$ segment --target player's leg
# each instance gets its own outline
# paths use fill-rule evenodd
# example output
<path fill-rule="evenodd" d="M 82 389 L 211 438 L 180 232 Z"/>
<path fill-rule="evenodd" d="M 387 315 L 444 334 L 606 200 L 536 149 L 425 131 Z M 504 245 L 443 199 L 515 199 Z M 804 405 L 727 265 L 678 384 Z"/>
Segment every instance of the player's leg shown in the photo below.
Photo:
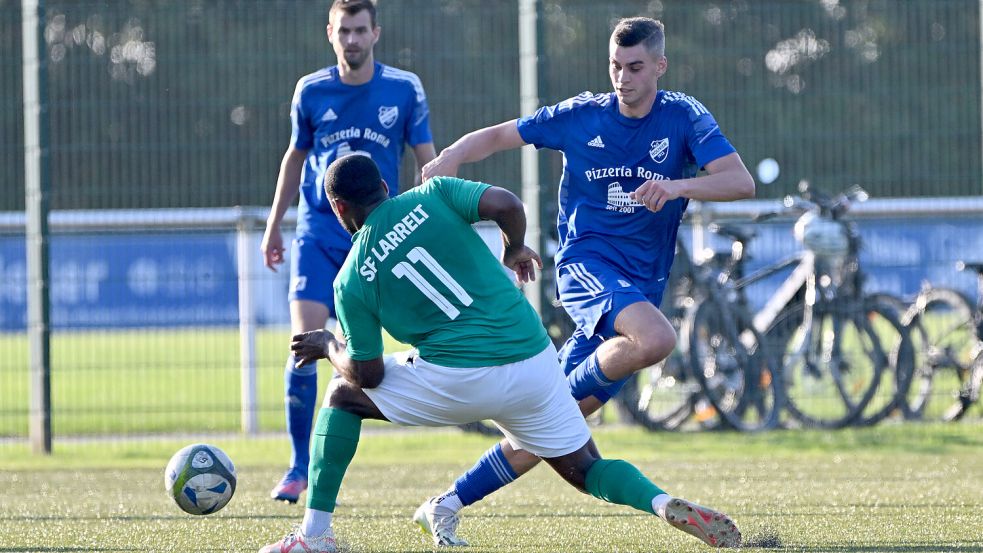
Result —
<path fill-rule="evenodd" d="M 298 237 L 292 242 L 290 257 L 291 276 L 289 294 L 291 325 L 292 334 L 325 328 L 333 312 L 333 289 L 331 284 L 340 264 L 337 254 L 332 250 L 323 248 L 313 239 Z M 291 458 L 289 468 L 271 492 L 271 498 L 294 503 L 306 488 L 310 451 L 310 439 L 317 397 L 317 363 L 309 363 L 299 367 L 295 366 L 296 358 L 290 354 L 286 361 L 284 373 L 286 426 L 291 442 Z"/>
<path fill-rule="evenodd" d="M 633 465 L 625 460 L 602 459 L 593 441 L 589 441 L 577 450 L 558 457 L 544 459 L 558 474 L 579 490 L 607 502 L 628 506 L 640 511 L 657 515 L 674 527 L 692 535 L 714 547 L 739 547 L 741 543 L 741 534 L 732 520 L 723 514 L 680 498 L 673 498 L 650 480 Z"/>
<path fill-rule="evenodd" d="M 657 307 L 661 301 L 662 290 L 643 292 L 617 271 L 601 263 L 576 263 L 558 268 L 558 291 L 564 307 L 576 324 L 578 329 L 573 338 L 586 342 L 579 350 L 561 359 L 564 372 L 568 377 L 572 394 L 578 401 L 593 396 L 602 404 L 615 395 L 632 374 L 664 359 L 670 354 L 676 343 L 675 332 L 668 320 Z M 603 342 L 592 349 L 599 338 Z"/>
<path fill-rule="evenodd" d="M 307 498 L 307 508 L 301 529 L 307 536 L 318 536 L 330 529 L 331 517 L 335 507 L 339 488 L 344 475 L 356 451 L 362 420 L 366 418 L 381 420 L 387 420 L 364 391 L 340 377 L 335 377 L 329 384 L 324 404 L 318 415 L 311 451 L 312 455 L 309 473 L 310 486 Z"/>
<path fill-rule="evenodd" d="M 542 459 L 526 451 L 512 447 L 507 439 L 503 439 L 484 453 L 469 470 L 463 474 L 442 494 L 428 500 L 430 507 L 425 504 L 421 508 L 437 510 L 444 517 L 456 516 L 461 509 L 477 502 L 534 468 Z M 588 339 L 579 328 L 567 341 L 558 353 L 560 363 L 574 366 L 593 352 L 604 341 L 598 336 Z M 603 404 L 591 395 L 578 403 L 585 417 L 597 410 Z"/>
<path fill-rule="evenodd" d="M 310 484 L 303 524 L 280 542 L 261 549 L 261 553 L 296 553 L 309 551 L 335 551 L 334 537 L 331 526 L 341 480 L 355 453 L 362 420 L 366 418 L 385 420 L 405 426 L 450 426 L 488 417 L 460 418 L 456 414 L 473 407 L 472 396 L 454 387 L 469 387 L 468 379 L 462 384 L 456 381 L 465 369 L 437 367 L 405 355 L 385 356 L 385 377 L 377 388 L 361 389 L 338 377 L 331 379 L 315 429 L 311 451 Z M 447 398 L 459 398 L 456 403 L 449 402 Z"/>
<path fill-rule="evenodd" d="M 637 371 L 666 359 L 676 346 L 676 333 L 670 322 L 655 304 L 640 299 L 618 312 L 615 318 L 614 327 L 617 336 L 606 340 L 597 353 L 602 370 L 609 379 L 616 380 L 627 378 Z"/>
<path fill-rule="evenodd" d="M 479 501 L 523 475 L 537 465 L 541 459 L 527 451 L 513 448 L 504 438 L 500 443 L 493 446 L 480 457 L 472 467 L 458 478 L 449 489 L 442 494 L 428 500 L 421 508 L 434 510 L 442 517 L 456 516 L 461 509 Z M 558 353 L 560 364 L 568 372 L 584 361 L 604 343 L 604 339 L 598 334 L 592 334 L 589 338 L 582 328 L 577 328 Z M 615 391 L 605 395 L 603 401 L 592 395 L 580 398 L 578 403 L 582 413 L 586 416 L 598 410 Z M 596 318 L 603 316 L 604 302 L 591 302 L 588 308 L 597 311 Z"/>
<path fill-rule="evenodd" d="M 337 550 L 332 525 L 332 520 L 340 485 L 357 448 L 362 420 L 366 418 L 387 420 L 364 391 L 341 378 L 333 378 L 327 390 L 324 405 L 320 411 L 315 425 L 309 472 L 309 487 L 304 518 L 300 526 L 280 541 L 262 548 L 259 553 L 331 553 Z"/>
<path fill-rule="evenodd" d="M 523 374 L 511 375 L 503 369 L 501 379 L 512 380 L 537 391 L 537 399 L 524 403 L 520 397 L 500 422 L 503 432 L 516 449 L 526 450 L 545 459 L 557 473 L 578 489 L 608 502 L 629 506 L 641 511 L 658 515 L 675 527 L 694 535 L 712 546 L 735 546 L 740 544 L 740 535 L 732 521 L 724 515 L 677 498 L 673 498 L 641 473 L 634 465 L 625 461 L 602 459 L 592 439 L 584 418 L 568 393 L 566 382 L 556 369 L 534 359 L 519 369 L 524 369 Z"/>

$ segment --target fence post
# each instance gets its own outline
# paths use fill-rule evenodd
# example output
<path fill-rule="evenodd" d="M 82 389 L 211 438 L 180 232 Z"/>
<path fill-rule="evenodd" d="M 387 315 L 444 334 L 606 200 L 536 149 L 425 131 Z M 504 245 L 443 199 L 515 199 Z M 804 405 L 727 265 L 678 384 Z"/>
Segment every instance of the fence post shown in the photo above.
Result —
<path fill-rule="evenodd" d="M 236 241 L 239 325 L 240 340 L 241 396 L 241 428 L 244 433 L 254 436 L 258 431 L 258 420 L 256 362 L 256 336 L 255 311 L 253 303 L 253 262 L 256 246 L 253 242 L 254 218 L 247 210 L 240 209 L 237 219 Z"/>
<path fill-rule="evenodd" d="M 28 326 L 30 387 L 29 432 L 32 451 L 37 454 L 50 454 L 52 450 L 50 388 L 50 317 L 49 274 L 49 197 L 47 123 L 45 46 L 39 29 L 44 23 L 44 8 L 42 0 L 22 0 L 24 141 L 25 174 L 26 248 L 28 287 Z"/>
<path fill-rule="evenodd" d="M 523 116 L 533 114 L 539 105 L 538 74 L 538 32 L 537 34 L 539 0 L 518 0 L 519 52 L 520 74 L 520 109 Z M 527 244 L 538 252 L 543 252 L 542 241 L 538 152 L 532 147 L 523 147 L 521 151 L 521 190 L 522 200 L 526 207 L 527 225 Z M 525 295 L 538 314 L 542 316 L 542 283 L 545 279 L 524 287 Z"/>

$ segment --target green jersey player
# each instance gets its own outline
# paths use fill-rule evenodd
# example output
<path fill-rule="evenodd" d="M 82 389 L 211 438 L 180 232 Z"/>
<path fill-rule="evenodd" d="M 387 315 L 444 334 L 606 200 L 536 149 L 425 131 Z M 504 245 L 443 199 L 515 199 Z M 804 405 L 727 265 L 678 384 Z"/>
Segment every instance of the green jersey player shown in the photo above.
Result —
<path fill-rule="evenodd" d="M 312 446 L 307 507 L 302 525 L 282 540 L 261 549 L 261 553 L 332 552 L 338 550 L 331 526 L 338 490 L 356 448 L 363 418 L 386 420 L 403 425 L 444 426 L 493 419 L 511 445 L 541 457 L 573 486 L 598 498 L 661 516 L 674 526 L 717 546 L 739 546 L 741 533 L 727 516 L 667 495 L 628 462 L 601 458 L 558 364 L 556 352 L 534 310 L 502 269 L 503 262 L 523 283 L 534 279 L 540 257 L 523 243 L 526 223 L 522 204 L 512 193 L 500 188 L 449 177 L 433 178 L 422 186 L 391 199 L 375 163 L 366 156 L 352 155 L 335 160 L 327 170 L 323 184 L 332 208 L 344 228 L 353 234 L 352 249 L 334 282 L 336 311 L 344 340 L 323 329 L 296 335 L 291 347 L 300 364 L 327 357 L 337 369 L 316 422 Z M 506 246 L 500 263 L 470 226 L 481 219 L 493 220 L 501 228 Z M 382 330 L 419 351 L 409 359 L 384 361 Z M 459 539 L 445 545 L 465 545 Z"/>

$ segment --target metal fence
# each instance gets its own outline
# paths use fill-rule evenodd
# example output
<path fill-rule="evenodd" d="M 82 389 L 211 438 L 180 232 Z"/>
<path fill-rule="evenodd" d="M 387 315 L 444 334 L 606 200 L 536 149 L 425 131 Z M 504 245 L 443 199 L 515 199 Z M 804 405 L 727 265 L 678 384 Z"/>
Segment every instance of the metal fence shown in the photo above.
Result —
<path fill-rule="evenodd" d="M 978 0 L 670 0 L 626 1 L 544 0 L 538 3 L 538 85 L 541 104 L 554 103 L 584 90 L 607 91 L 607 39 L 615 19 L 643 13 L 665 21 L 670 69 L 660 86 L 693 94 L 708 106 L 750 167 L 769 156 L 780 161 L 782 173 L 773 184 L 758 186 L 759 198 L 779 198 L 804 177 L 832 192 L 859 182 L 875 197 L 962 197 L 983 195 L 980 93 L 980 12 Z M 53 210 L 260 207 L 271 201 L 279 160 L 289 138 L 288 106 L 296 79 L 334 61 L 324 35 L 327 0 L 48 0 L 45 28 Z M 76 327 L 56 331 L 53 359 L 55 433 L 138 433 L 188 428 L 226 430 L 239 428 L 239 368 L 237 328 L 193 327 L 112 330 Z M 444 0 L 379 0 L 382 38 L 376 49 L 377 59 L 418 73 L 427 89 L 438 150 L 472 129 L 519 116 L 518 7 L 516 1 Z M 0 0 L 0 213 L 24 210 L 23 128 L 20 0 Z M 22 333 L 0 333 L 0 437 L 26 433 L 26 350 Z M 284 329 L 260 329 L 258 343 L 260 429 L 280 429 Z M 57 293 L 83 303 L 96 281 L 109 293 L 127 282 L 99 280 L 99 267 L 54 252 L 52 262 L 64 281 Z M 154 282 L 182 294 L 236 287 L 230 275 L 161 262 Z M 463 176 L 520 190 L 519 153 L 511 151 L 465 169 Z M 540 177 L 544 235 L 552 233 L 556 186 L 561 168 L 559 155 L 543 152 Z M 20 257 L 0 257 L 4 298 L 23 297 Z M 79 236 L 81 251 L 101 249 L 108 237 L 98 232 Z M 155 394 L 141 395 L 127 375 Z M 137 290 L 146 285 L 147 272 L 136 274 Z M 165 233 L 152 239 L 173 242 L 177 235 Z M 411 159 L 406 160 L 404 187 L 411 176 Z M 558 311 L 546 316 L 565 321 Z"/>
<path fill-rule="evenodd" d="M 800 177 L 830 184 L 829 189 L 859 181 L 876 196 L 951 196 L 981 194 L 979 9 L 977 0 L 769 0 L 544 1 L 540 2 L 539 96 L 548 104 L 585 90 L 608 91 L 606 43 L 617 17 L 646 13 L 665 21 L 670 68 L 661 86 L 691 93 L 708 106 L 749 164 L 770 156 L 782 162 L 783 178 L 759 192 L 769 198 L 789 192 Z M 297 78 L 334 62 L 324 34 L 328 1 L 284 0 L 175 0 L 137 1 L 47 0 L 46 40 L 53 209 L 264 205 L 270 201 L 279 160 L 289 135 L 288 107 Z M 380 1 L 381 37 L 377 59 L 417 72 L 428 90 L 436 145 L 443 147 L 470 130 L 519 115 L 517 7 L 514 1 L 442 0 Z M 22 209 L 21 37 L 19 0 L 0 0 L 0 211 Z M 477 165 L 467 176 L 518 188 L 517 153 Z M 558 160 L 545 167 L 543 182 L 555 182 Z"/>

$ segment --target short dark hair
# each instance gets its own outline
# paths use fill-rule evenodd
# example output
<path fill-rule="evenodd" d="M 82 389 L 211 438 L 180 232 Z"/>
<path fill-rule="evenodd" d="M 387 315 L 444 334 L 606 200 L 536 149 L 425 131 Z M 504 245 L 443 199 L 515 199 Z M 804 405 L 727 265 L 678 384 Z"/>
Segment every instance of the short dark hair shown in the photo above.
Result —
<path fill-rule="evenodd" d="M 372 28 L 376 28 L 376 7 L 373 0 L 334 0 L 329 11 L 329 20 L 331 15 L 337 11 L 344 11 L 348 16 L 353 16 L 363 10 L 367 10 L 370 15 L 370 19 Z"/>
<path fill-rule="evenodd" d="M 383 180 L 376 164 L 369 156 L 358 154 L 352 154 L 337 159 L 329 165 L 325 174 L 324 181 L 325 192 L 329 197 L 343 200 L 351 204 L 364 207 L 372 205 L 387 198 L 379 185 Z"/>
<path fill-rule="evenodd" d="M 651 53 L 658 56 L 663 56 L 665 52 L 665 37 L 664 26 L 661 21 L 645 17 L 633 17 L 622 19 L 618 22 L 612 34 L 612 39 L 618 46 L 631 47 L 641 43 Z"/>

